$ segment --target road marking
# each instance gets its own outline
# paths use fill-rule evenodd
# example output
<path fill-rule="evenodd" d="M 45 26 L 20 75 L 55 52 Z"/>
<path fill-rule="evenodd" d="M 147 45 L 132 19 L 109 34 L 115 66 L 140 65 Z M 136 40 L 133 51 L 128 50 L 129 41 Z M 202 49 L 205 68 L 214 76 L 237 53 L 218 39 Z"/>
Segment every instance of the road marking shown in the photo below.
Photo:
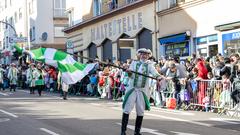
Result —
<path fill-rule="evenodd" d="M 6 93 L 4 93 L 0 92 L 0 95 L 6 96 L 10 96 Z"/>
<path fill-rule="evenodd" d="M 101 106 L 101 104 L 95 103 L 89 103 L 92 105 L 97 106 Z"/>
<path fill-rule="evenodd" d="M 37 94 L 36 97 L 29 97 L 15 98 L 0 98 L 0 100 L 12 100 L 10 101 L 15 100 L 32 100 L 30 99 L 37 100 L 39 99 L 44 100 L 48 100 L 59 99 L 61 98 L 47 97 L 39 97 Z"/>
<path fill-rule="evenodd" d="M 210 127 L 214 125 L 210 124 L 209 124 L 193 121 L 192 121 L 184 119 L 177 118 L 164 116 L 155 114 L 147 113 L 145 113 L 145 115 L 155 117 L 159 117 L 160 118 L 172 120 L 177 121 L 185 122 L 193 124 L 197 124 L 198 125 Z"/>
<path fill-rule="evenodd" d="M 39 129 L 49 134 L 54 135 L 61 135 L 59 134 L 58 134 L 45 128 L 41 128 Z"/>
<path fill-rule="evenodd" d="M 14 114 L 0 109 L 0 112 L 4 113 L 15 118 L 18 118 L 18 116 Z"/>
<path fill-rule="evenodd" d="M 11 119 L 5 118 L 0 118 L 0 122 L 5 122 L 10 120 Z"/>
<path fill-rule="evenodd" d="M 159 132 L 159 131 L 155 129 L 146 128 L 142 127 L 141 129 L 141 133 L 148 133 L 156 135 L 166 135 L 168 134 L 160 133 Z M 198 134 L 194 134 L 190 133 L 180 132 L 170 131 L 170 132 L 175 134 L 178 135 L 200 135 Z M 127 128 L 133 130 L 135 130 L 135 126 L 131 125 L 128 125 Z M 121 123 L 116 123 L 116 124 L 121 126 Z"/>
<path fill-rule="evenodd" d="M 166 119 L 177 121 L 185 122 L 193 124 L 197 124 L 198 125 L 210 127 L 214 125 L 211 124 L 203 123 L 189 120 L 177 118 L 164 116 L 155 114 L 147 113 L 145 113 L 145 115 L 155 117 Z M 113 107 L 111 107 L 112 109 L 117 110 L 123 110 L 121 108 Z M 131 112 L 134 113 L 136 112 Z"/>
<path fill-rule="evenodd" d="M 193 134 L 189 133 L 181 132 L 169 131 L 178 135 L 201 135 L 199 134 Z"/>
<path fill-rule="evenodd" d="M 24 90 L 19 90 L 20 92 L 29 93 L 30 93 L 30 91 Z"/>
<path fill-rule="evenodd" d="M 208 118 L 211 120 L 215 121 L 219 121 L 231 124 L 240 124 L 240 121 L 232 119 L 220 118 Z"/>
<path fill-rule="evenodd" d="M 142 127 L 141 129 L 141 133 L 148 133 L 156 135 L 166 135 L 168 134 L 159 133 L 158 130 L 147 128 Z M 132 130 L 135 130 L 135 126 L 131 125 L 129 125 L 126 127 Z M 121 125 L 121 123 L 116 123 L 117 125 Z"/>
<path fill-rule="evenodd" d="M 122 109 L 118 107 L 110 107 L 115 110 L 121 111 Z"/>
<path fill-rule="evenodd" d="M 174 110 L 170 110 L 157 108 L 152 108 L 151 110 L 153 111 L 167 113 L 171 114 L 184 115 L 193 116 L 196 114 L 192 113 L 186 112 Z"/>
<path fill-rule="evenodd" d="M 173 114 L 182 115 L 193 116 L 196 114 L 193 113 L 185 112 L 177 110 L 163 109 L 155 107 L 151 107 L 151 111 L 161 112 L 166 113 Z M 113 103 L 109 102 L 111 103 L 107 103 L 105 104 L 114 105 L 121 105 L 122 103 L 121 102 Z"/>
<path fill-rule="evenodd" d="M 113 102 L 109 102 L 105 104 L 114 105 L 122 105 L 122 102 L 117 102 L 111 103 Z"/>

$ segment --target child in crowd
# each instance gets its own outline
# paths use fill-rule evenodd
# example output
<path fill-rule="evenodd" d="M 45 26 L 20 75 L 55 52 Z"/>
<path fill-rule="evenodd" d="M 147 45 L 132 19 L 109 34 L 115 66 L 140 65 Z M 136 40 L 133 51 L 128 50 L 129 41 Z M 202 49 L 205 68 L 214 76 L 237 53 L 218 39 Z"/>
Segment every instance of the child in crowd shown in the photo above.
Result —
<path fill-rule="evenodd" d="M 210 107 L 212 103 L 212 99 L 214 94 L 214 89 L 216 85 L 216 82 L 213 80 L 215 80 L 212 72 L 208 72 L 207 76 L 209 81 L 210 81 L 208 85 L 208 93 L 206 94 L 209 94 L 209 100 L 210 98 L 209 102 L 210 104 L 209 105 Z"/>
<path fill-rule="evenodd" d="M 106 84 L 106 77 L 103 73 L 102 70 L 100 73 L 99 71 L 99 75 L 98 88 L 98 93 L 100 94 L 100 98 L 105 98 L 106 96 L 106 88 L 105 90 Z"/>
<path fill-rule="evenodd" d="M 229 77 L 229 75 L 228 74 L 224 74 L 222 77 L 223 91 L 221 93 L 220 97 L 220 101 L 221 103 L 220 108 L 223 108 L 226 104 L 230 103 L 230 93 L 231 95 L 230 91 L 231 83 Z"/>
<path fill-rule="evenodd" d="M 210 94 L 209 90 L 206 94 L 205 98 L 204 96 L 202 103 L 203 102 L 205 109 L 206 113 L 207 112 L 209 111 L 210 103 Z"/>

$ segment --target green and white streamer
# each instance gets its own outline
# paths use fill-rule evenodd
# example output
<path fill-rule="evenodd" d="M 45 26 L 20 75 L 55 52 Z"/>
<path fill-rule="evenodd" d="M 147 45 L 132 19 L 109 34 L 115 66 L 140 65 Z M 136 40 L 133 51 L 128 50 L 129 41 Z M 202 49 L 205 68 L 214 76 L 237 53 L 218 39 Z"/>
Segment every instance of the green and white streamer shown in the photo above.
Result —
<path fill-rule="evenodd" d="M 74 60 L 72 56 L 64 52 L 51 48 L 37 48 L 39 49 L 32 50 L 28 52 L 34 60 L 42 62 L 48 65 L 54 66 L 56 68 L 62 73 L 62 81 L 66 83 L 67 84 L 73 84 L 79 81 L 83 78 L 94 68 L 96 64 L 95 63 L 89 64 L 83 64 L 78 62 Z"/>

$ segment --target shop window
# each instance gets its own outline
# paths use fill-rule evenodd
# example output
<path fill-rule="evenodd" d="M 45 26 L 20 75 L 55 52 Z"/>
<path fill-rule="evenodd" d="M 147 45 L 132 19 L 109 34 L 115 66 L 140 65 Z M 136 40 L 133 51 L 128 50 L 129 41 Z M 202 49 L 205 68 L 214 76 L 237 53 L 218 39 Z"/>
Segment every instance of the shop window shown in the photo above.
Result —
<path fill-rule="evenodd" d="M 166 45 L 165 49 L 166 53 L 166 56 L 178 56 L 180 57 L 189 56 L 189 43 L 187 42 L 182 42 L 184 43 L 180 43 L 174 44 Z"/>
<path fill-rule="evenodd" d="M 213 42 L 218 41 L 218 38 L 216 34 L 214 35 L 212 35 L 208 36 L 208 40 L 209 42 Z"/>
<path fill-rule="evenodd" d="M 225 46 L 224 50 L 227 55 L 228 56 L 234 53 L 240 53 L 240 39 L 236 39 L 236 40 L 225 41 L 224 44 L 224 48 Z"/>
<path fill-rule="evenodd" d="M 196 55 L 200 56 L 207 57 L 207 48 L 199 48 L 198 50 L 198 54 Z"/>
<path fill-rule="evenodd" d="M 218 40 L 217 34 L 212 35 L 206 36 L 194 38 L 194 43 L 197 45 L 207 44 L 207 43 L 219 41 Z"/>
<path fill-rule="evenodd" d="M 207 37 L 202 37 L 200 38 L 196 38 L 195 41 L 197 45 L 206 44 L 207 42 Z"/>
<path fill-rule="evenodd" d="M 217 44 L 215 45 L 210 45 L 209 48 L 209 57 L 212 57 L 217 55 L 218 53 L 218 45 Z"/>

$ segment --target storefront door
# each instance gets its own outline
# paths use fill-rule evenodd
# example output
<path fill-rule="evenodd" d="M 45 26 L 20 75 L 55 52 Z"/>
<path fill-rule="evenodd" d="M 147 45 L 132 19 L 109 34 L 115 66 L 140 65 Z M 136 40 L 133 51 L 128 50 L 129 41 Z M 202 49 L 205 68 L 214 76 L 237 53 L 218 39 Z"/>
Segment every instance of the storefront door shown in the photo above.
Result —
<path fill-rule="evenodd" d="M 138 39 L 139 43 L 138 48 L 144 48 L 152 50 L 152 35 L 150 30 L 146 29 L 144 29 L 140 34 L 139 32 Z"/>
<path fill-rule="evenodd" d="M 120 50 L 120 60 L 121 62 L 125 62 L 126 60 L 131 58 L 131 50 L 128 48 L 120 48 L 119 52 Z"/>
<path fill-rule="evenodd" d="M 103 55 L 102 53 L 103 59 L 104 61 L 111 60 L 110 62 L 112 62 L 113 58 L 112 60 L 112 42 L 110 40 L 106 40 L 103 44 L 103 53 L 102 51 Z"/>
<path fill-rule="evenodd" d="M 89 57 L 95 59 L 95 58 L 97 54 L 97 49 L 96 44 L 92 43 L 90 44 L 88 50 L 89 48 Z"/>
<path fill-rule="evenodd" d="M 211 57 L 216 56 L 218 53 L 218 45 L 210 45 L 209 48 L 209 55 L 207 56 Z"/>

